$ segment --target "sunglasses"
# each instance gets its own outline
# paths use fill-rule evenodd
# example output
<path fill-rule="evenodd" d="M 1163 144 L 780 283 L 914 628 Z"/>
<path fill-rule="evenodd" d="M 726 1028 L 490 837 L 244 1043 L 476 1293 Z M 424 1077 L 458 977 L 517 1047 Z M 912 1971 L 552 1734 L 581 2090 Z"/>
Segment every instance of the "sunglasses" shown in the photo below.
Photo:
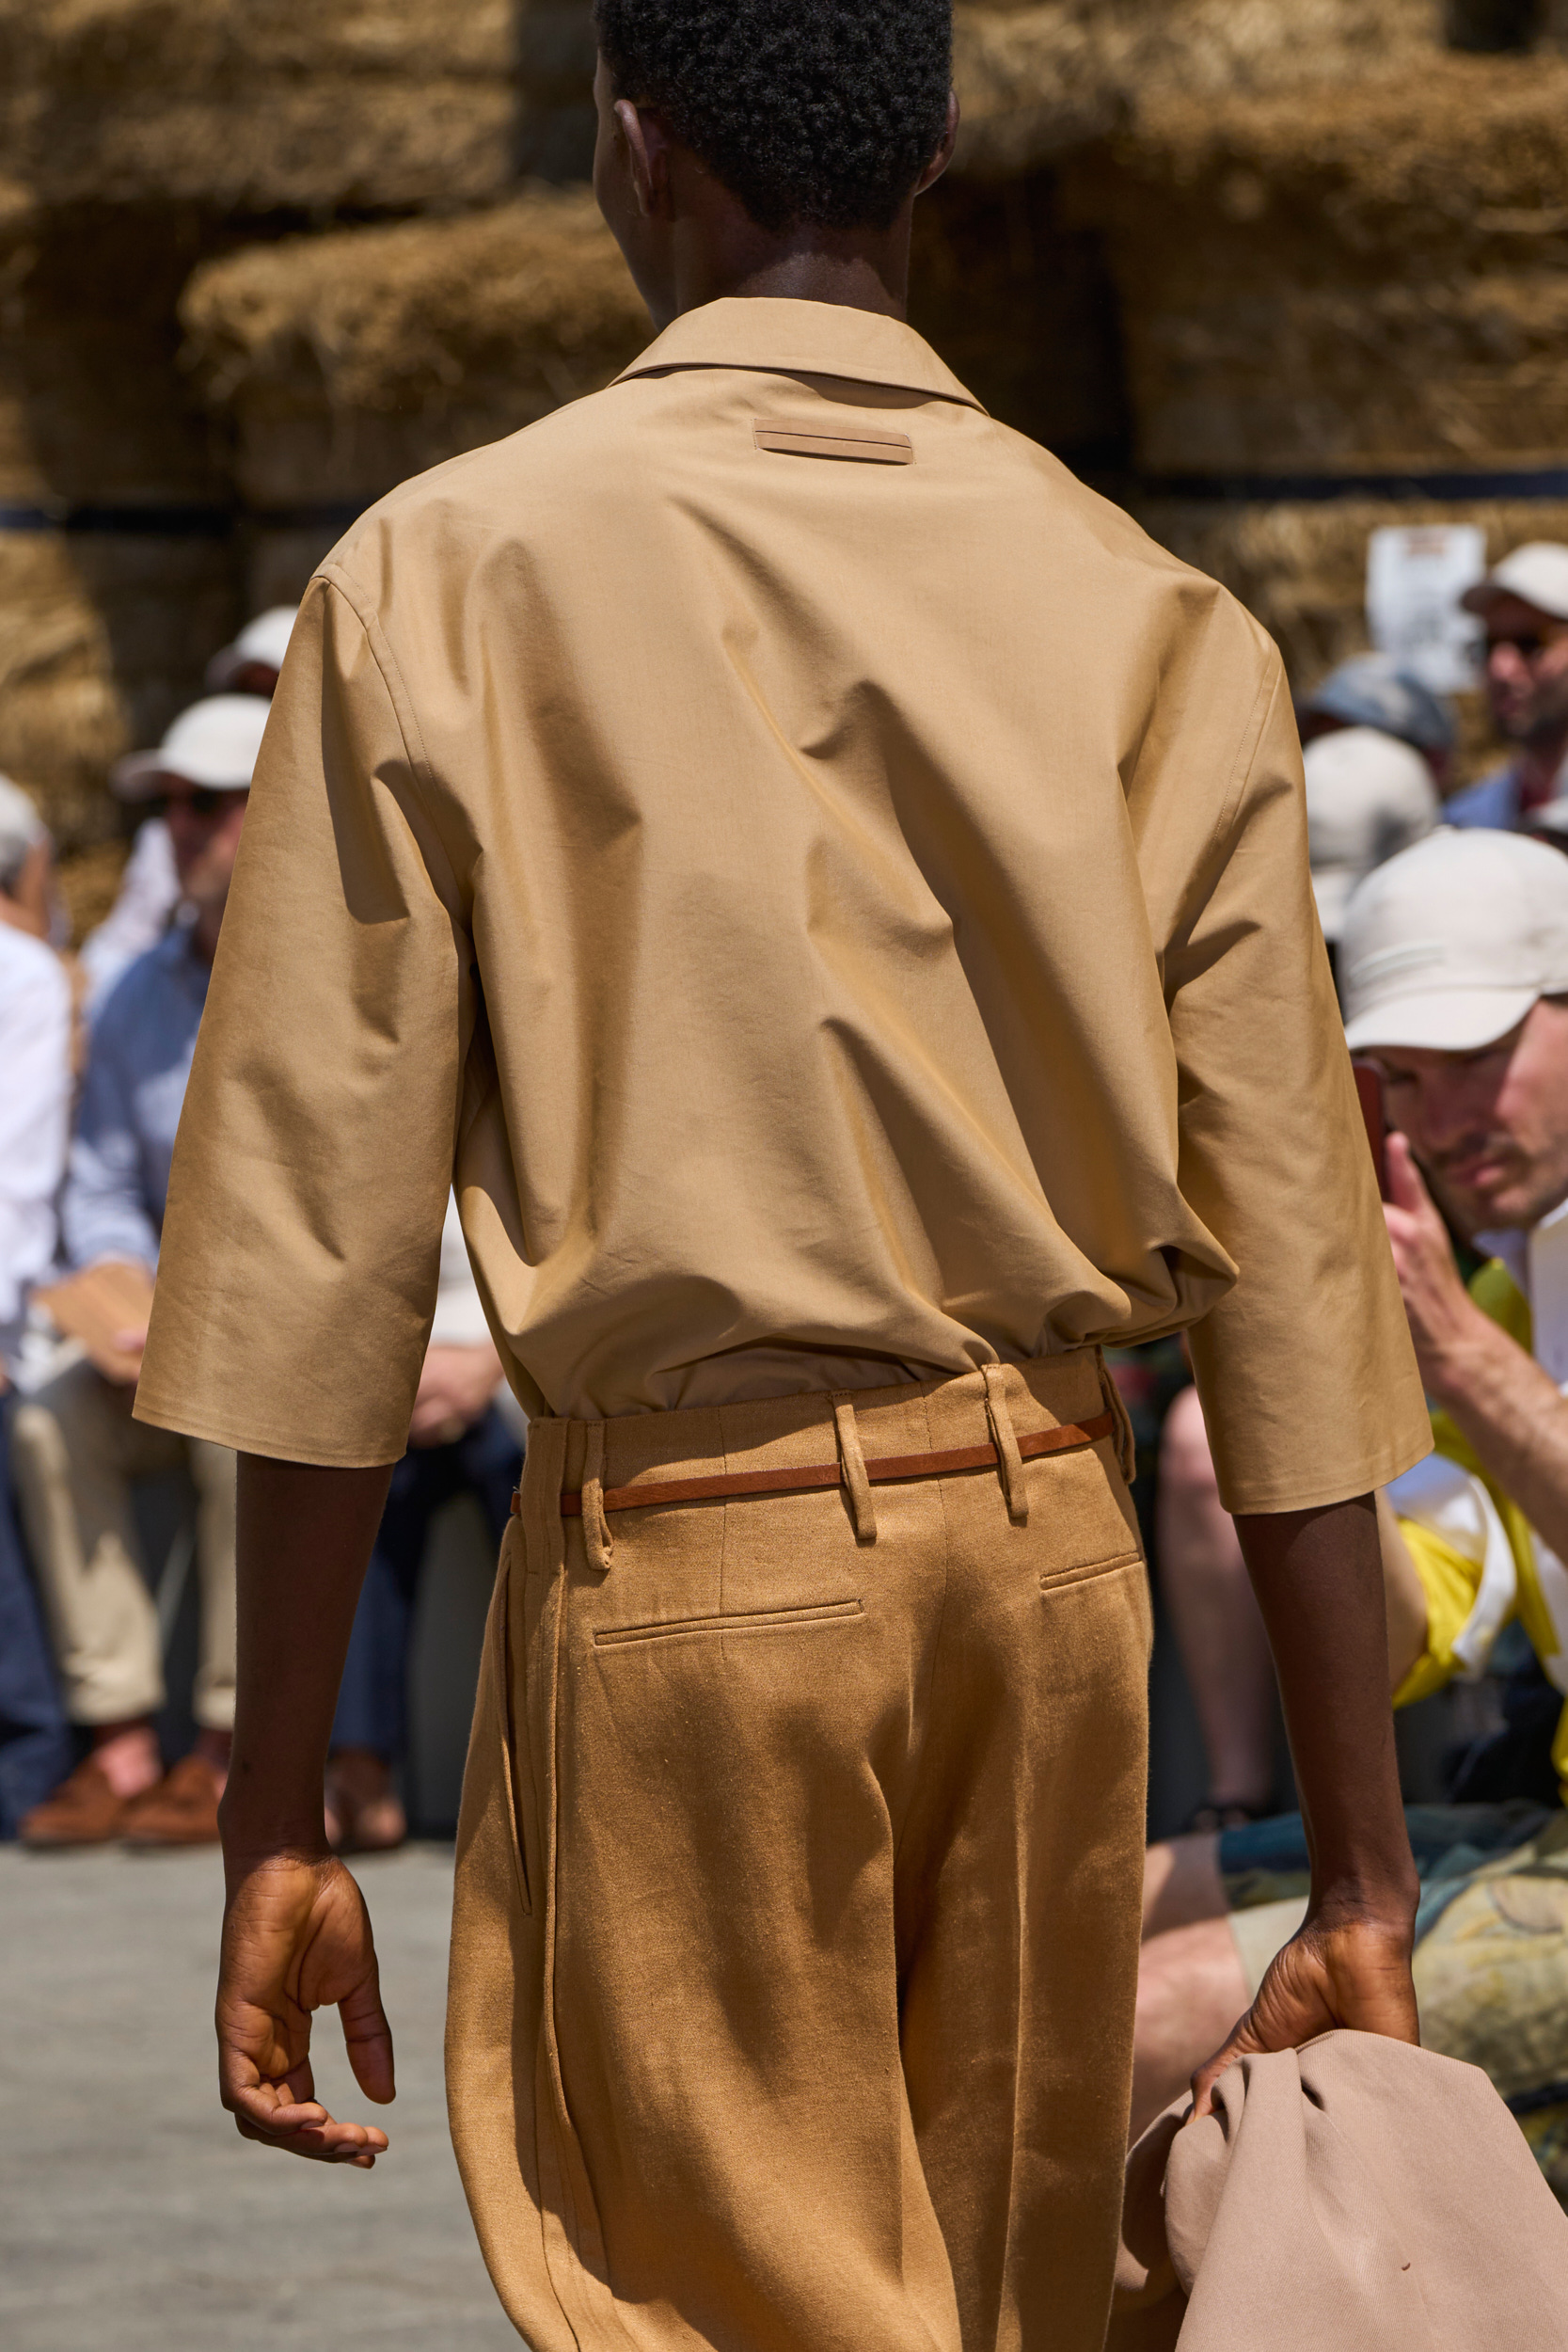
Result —
<path fill-rule="evenodd" d="M 194 786 L 179 790 L 162 792 L 150 797 L 146 805 L 152 816 L 166 819 L 171 808 L 177 806 L 199 819 L 211 818 L 221 812 L 230 795 L 217 788 Z"/>
<path fill-rule="evenodd" d="M 1563 634 L 1562 628 L 1544 630 L 1506 630 L 1488 632 L 1486 643 L 1488 653 L 1503 645 L 1511 647 L 1526 660 L 1533 659 L 1544 650 L 1560 642 Z"/>

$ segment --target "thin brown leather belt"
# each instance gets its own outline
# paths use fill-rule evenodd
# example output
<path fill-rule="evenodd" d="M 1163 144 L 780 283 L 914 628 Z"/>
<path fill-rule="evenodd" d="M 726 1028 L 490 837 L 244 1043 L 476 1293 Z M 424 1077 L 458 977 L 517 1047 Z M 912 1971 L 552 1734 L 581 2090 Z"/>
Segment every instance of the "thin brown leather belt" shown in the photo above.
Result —
<path fill-rule="evenodd" d="M 764 1495 L 835 1487 L 841 1484 L 842 1469 L 837 1461 L 796 1468 L 780 1468 L 666 1481 L 657 1480 L 604 1492 L 603 1502 L 607 1512 L 732 1497 Z M 870 1483 L 895 1483 L 998 1467 L 1001 1459 L 994 1445 L 990 1442 L 943 1451 L 866 1460 L 865 1472 Z M 1018 1437 L 1019 1454 L 1025 1458 L 1087 1446 L 1114 1435 L 1116 1416 L 1109 1410 L 1093 1419 Z M 559 1497 L 562 1516 L 581 1517 L 581 1490 L 566 1490 Z M 513 1495 L 513 1515 L 520 1512 L 520 1496 Z"/>

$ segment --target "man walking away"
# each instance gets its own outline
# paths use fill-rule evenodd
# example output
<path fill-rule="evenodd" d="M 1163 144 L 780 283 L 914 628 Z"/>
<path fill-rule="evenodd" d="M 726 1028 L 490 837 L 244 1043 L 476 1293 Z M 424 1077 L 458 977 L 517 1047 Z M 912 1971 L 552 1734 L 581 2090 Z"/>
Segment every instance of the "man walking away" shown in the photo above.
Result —
<path fill-rule="evenodd" d="M 308 2012 L 338 2002 L 363 2089 L 390 2095 L 390 2051 L 363 1903 L 324 1842 L 320 1778 L 356 1591 L 410 1420 L 452 1184 L 499 1353 L 531 1423 L 518 1517 L 504 1546 L 460 1830 L 448 2063 L 455 2140 L 484 2250 L 511 2316 L 534 2348 L 1101 2346 L 1117 2240 L 1139 1924 L 1148 1608 L 1104 1342 L 1190 1327 L 1221 1466 L 1277 1648 L 1318 1863 L 1314 1907 L 1232 2046 L 1294 2042 L 1338 2021 L 1410 2038 L 1413 1874 L 1397 1796 L 1372 1488 L 1425 1450 L 1427 1427 L 1311 898 L 1297 739 L 1276 654 L 1241 610 L 983 409 L 903 321 L 912 205 L 952 151 L 947 0 L 601 0 L 596 188 L 661 334 L 613 387 L 401 490 L 361 521 L 311 583 L 285 664 L 180 1145 L 139 1414 L 241 1450 L 242 1692 L 224 1830 L 230 1888 L 218 2009 L 222 2092 L 249 2137 L 363 2167 L 387 2141 L 312 2100 Z"/>

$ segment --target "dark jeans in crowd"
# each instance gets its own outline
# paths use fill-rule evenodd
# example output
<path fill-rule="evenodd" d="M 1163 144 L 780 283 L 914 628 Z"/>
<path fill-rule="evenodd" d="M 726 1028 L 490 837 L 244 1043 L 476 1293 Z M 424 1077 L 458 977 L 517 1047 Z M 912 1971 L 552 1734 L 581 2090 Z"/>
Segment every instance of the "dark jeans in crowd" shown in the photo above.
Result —
<path fill-rule="evenodd" d="M 396 1466 L 355 1622 L 332 1735 L 332 1748 L 367 1748 L 388 1760 L 406 1753 L 408 1653 L 420 1568 L 432 1517 L 444 1503 L 467 1491 L 478 1499 L 498 1551 L 521 1469 L 521 1453 L 500 1416 L 492 1408 L 459 1439 L 451 1445 L 410 1450 Z"/>
<path fill-rule="evenodd" d="M 13 1838 L 21 1817 L 46 1797 L 71 1771 L 74 1760 L 73 1743 L 60 1702 L 51 1653 L 25 1561 L 13 1506 L 8 1456 L 11 1395 L 0 1393 L 0 1838 Z"/>

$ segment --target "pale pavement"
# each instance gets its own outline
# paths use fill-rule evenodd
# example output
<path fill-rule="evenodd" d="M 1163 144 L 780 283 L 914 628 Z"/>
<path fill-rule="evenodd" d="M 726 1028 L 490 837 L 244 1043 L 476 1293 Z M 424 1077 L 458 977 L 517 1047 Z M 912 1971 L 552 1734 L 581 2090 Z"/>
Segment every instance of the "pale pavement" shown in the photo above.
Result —
<path fill-rule="evenodd" d="M 496 2304 L 470 2231 L 445 2128 L 440 2046 L 451 1889 L 451 1851 L 421 1846 L 356 1867 L 372 1910 L 397 2054 L 399 2095 L 391 2109 L 373 2111 L 351 2085 L 335 2012 L 317 2017 L 318 2088 L 334 2109 L 381 2121 L 393 2145 L 371 2174 L 310 2165 L 242 2142 L 215 2100 L 212 2006 L 222 1883 L 215 1853 L 32 1855 L 0 1847 L 0 2343 L 7 2352 L 264 2352 L 325 2344 L 349 2352 L 517 2352 L 518 2340 Z"/>

